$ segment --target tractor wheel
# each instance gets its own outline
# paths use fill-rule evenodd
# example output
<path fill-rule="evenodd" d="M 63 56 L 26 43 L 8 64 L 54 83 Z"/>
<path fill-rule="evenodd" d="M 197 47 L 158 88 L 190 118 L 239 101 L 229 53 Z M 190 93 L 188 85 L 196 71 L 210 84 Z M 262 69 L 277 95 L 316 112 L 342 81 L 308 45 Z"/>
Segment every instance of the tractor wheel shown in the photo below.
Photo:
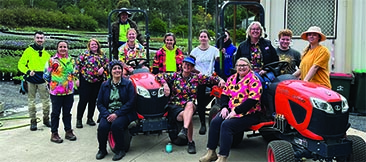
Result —
<path fill-rule="evenodd" d="M 125 131 L 124 129 L 124 136 L 123 143 L 125 144 L 124 149 L 125 147 L 125 152 L 128 152 L 129 150 L 132 137 L 129 132 L 130 131 L 126 129 Z M 115 142 L 112 132 L 110 131 L 108 135 L 108 142 L 110 147 L 113 153 L 114 152 L 115 154 Z"/>
<path fill-rule="evenodd" d="M 284 140 L 276 140 L 270 142 L 267 147 L 267 161 L 270 162 L 286 162 L 295 161 L 294 151 L 292 147 L 291 143 Z"/>
<path fill-rule="evenodd" d="M 352 151 L 353 153 L 349 156 L 349 160 L 346 161 L 355 162 L 361 162 L 361 161 L 365 162 L 366 160 L 366 144 L 364 140 L 361 137 L 353 135 L 348 135 L 347 138 L 353 142 L 352 147 Z"/>

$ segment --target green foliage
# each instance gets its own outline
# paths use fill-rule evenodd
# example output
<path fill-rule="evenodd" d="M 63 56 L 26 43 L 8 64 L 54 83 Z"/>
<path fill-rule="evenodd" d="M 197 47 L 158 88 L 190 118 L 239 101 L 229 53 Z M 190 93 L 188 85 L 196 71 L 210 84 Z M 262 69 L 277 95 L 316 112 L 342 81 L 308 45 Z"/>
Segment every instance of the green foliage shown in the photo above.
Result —
<path fill-rule="evenodd" d="M 24 4 L 23 0 L 0 0 L 0 8 L 14 8 L 22 6 L 24 6 Z"/>
<path fill-rule="evenodd" d="M 151 34 L 152 35 L 157 36 L 161 36 L 165 34 L 167 30 L 167 26 L 166 22 L 165 22 L 159 18 L 154 18 L 150 24 L 149 29 L 149 30 Z"/>
<path fill-rule="evenodd" d="M 246 38 L 246 29 L 237 29 L 236 31 L 236 35 L 235 39 L 236 37 L 236 42 L 239 43 L 245 40 Z M 233 34 L 233 30 L 229 30 L 230 34 L 232 35 Z"/>
<path fill-rule="evenodd" d="M 95 31 L 98 26 L 97 20 L 96 22 L 91 16 L 79 14 L 64 14 L 59 11 L 49 11 L 41 9 L 27 8 L 18 8 L 14 9 L 0 9 L 0 24 L 2 24 L 11 27 L 22 27 L 26 26 L 45 27 L 67 29 L 68 25 L 72 29 L 86 30 L 91 31 Z"/>
<path fill-rule="evenodd" d="M 188 26 L 186 25 L 176 25 L 178 26 L 174 26 L 170 31 L 176 35 L 176 36 L 187 37 L 188 33 Z"/>
<path fill-rule="evenodd" d="M 117 7 L 115 8 L 119 9 L 124 7 L 125 8 L 130 8 L 131 6 L 131 5 L 129 0 L 119 0 L 117 4 Z"/>

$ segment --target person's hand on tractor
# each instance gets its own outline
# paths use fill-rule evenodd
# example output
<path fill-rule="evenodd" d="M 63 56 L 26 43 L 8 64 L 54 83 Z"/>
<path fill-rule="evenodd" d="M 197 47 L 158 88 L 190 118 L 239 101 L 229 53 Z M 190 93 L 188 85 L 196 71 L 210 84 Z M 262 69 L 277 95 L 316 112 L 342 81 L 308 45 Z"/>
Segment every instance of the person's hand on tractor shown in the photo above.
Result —
<path fill-rule="evenodd" d="M 170 89 L 167 83 L 164 83 L 163 87 L 164 89 L 164 93 L 166 97 L 170 95 Z"/>
<path fill-rule="evenodd" d="M 233 109 L 227 116 L 225 119 L 229 119 L 237 115 L 235 111 Z"/>
<path fill-rule="evenodd" d="M 220 115 L 224 120 L 226 118 L 229 113 L 228 109 L 226 107 L 222 108 L 222 109 L 220 113 Z"/>
<path fill-rule="evenodd" d="M 220 79 L 220 81 L 218 85 L 221 89 L 222 88 L 225 86 L 225 81 L 222 79 Z"/>
<path fill-rule="evenodd" d="M 268 71 L 262 70 L 258 73 L 262 76 L 265 75 L 267 72 Z"/>
<path fill-rule="evenodd" d="M 107 117 L 107 121 L 109 122 L 113 122 L 117 117 L 117 115 L 113 113 L 111 114 Z"/>

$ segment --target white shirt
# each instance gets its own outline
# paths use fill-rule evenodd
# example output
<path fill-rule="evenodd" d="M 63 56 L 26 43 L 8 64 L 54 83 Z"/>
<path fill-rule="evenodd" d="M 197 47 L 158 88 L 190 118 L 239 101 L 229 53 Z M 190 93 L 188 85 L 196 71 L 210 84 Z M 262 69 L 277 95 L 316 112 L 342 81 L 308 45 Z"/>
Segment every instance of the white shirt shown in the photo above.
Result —
<path fill-rule="evenodd" d="M 192 50 L 190 54 L 192 56 L 196 58 L 195 64 L 196 62 L 195 69 L 197 69 L 201 73 L 204 75 L 210 76 L 214 73 L 214 69 L 215 59 L 220 57 L 218 49 L 212 46 L 209 46 L 209 48 L 205 50 L 202 50 L 197 47 Z"/>

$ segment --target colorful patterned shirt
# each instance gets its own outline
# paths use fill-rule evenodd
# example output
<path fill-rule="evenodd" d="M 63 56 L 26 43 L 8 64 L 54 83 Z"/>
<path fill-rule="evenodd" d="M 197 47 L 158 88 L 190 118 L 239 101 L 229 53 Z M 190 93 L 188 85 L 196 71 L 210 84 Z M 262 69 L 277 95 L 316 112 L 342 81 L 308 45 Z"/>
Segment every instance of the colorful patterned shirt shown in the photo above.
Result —
<path fill-rule="evenodd" d="M 218 84 L 220 80 L 221 79 L 217 76 L 209 76 L 209 77 L 204 75 L 193 73 L 191 73 L 189 77 L 184 78 L 182 75 L 182 72 L 177 72 L 173 73 L 160 73 L 156 75 L 156 80 L 163 84 L 167 82 L 171 85 L 171 96 L 168 104 L 171 104 L 180 106 L 184 107 L 187 102 L 193 102 L 196 100 L 197 96 L 197 89 L 198 85 L 211 84 Z"/>
<path fill-rule="evenodd" d="M 262 56 L 259 43 L 255 44 L 252 44 L 250 48 L 251 54 L 251 62 L 253 69 L 255 72 L 259 72 L 261 69 L 263 64 L 262 57 Z"/>
<path fill-rule="evenodd" d="M 260 81 L 258 77 L 251 71 L 239 81 L 237 79 L 237 75 L 239 74 L 235 74 L 229 77 L 223 90 L 223 94 L 229 97 L 230 99 L 228 105 L 232 112 L 238 106 L 244 102 L 248 99 L 258 100 L 259 101 L 261 96 L 262 91 L 262 86 Z M 241 117 L 244 115 L 250 114 L 261 110 L 261 108 L 260 101 L 256 105 L 245 114 L 237 114 L 236 118 L 237 117 Z"/>
<path fill-rule="evenodd" d="M 100 82 L 106 80 L 108 75 L 108 68 L 107 66 L 109 61 L 108 60 L 106 56 L 106 55 L 101 54 L 101 55 L 98 54 L 94 54 L 86 50 L 85 54 L 80 55 L 76 60 L 76 69 L 75 73 L 79 79 L 80 75 L 79 77 L 80 73 L 82 77 L 87 81 L 91 83 Z M 104 69 L 103 75 L 98 75 L 98 71 L 102 66 Z"/>
<path fill-rule="evenodd" d="M 50 59 L 46 65 L 44 73 L 44 79 L 49 83 L 50 89 L 50 93 L 51 95 L 62 96 L 68 95 L 73 93 L 74 87 L 74 79 L 75 81 L 74 72 L 74 64 L 73 59 L 68 57 L 69 56 L 63 57 L 57 53 L 55 56 L 50 58 Z"/>
<path fill-rule="evenodd" d="M 118 48 L 119 54 L 119 60 L 120 60 L 125 63 L 126 63 L 130 60 L 138 58 L 144 58 L 146 59 L 145 49 L 144 48 L 141 44 L 137 43 L 136 42 L 134 48 L 130 48 L 127 42 L 120 47 Z"/>
<path fill-rule="evenodd" d="M 166 50 L 165 48 L 161 48 L 161 49 L 157 51 L 155 57 L 154 56 L 153 68 L 158 68 L 160 74 L 161 73 L 166 72 L 166 61 L 167 63 L 166 56 Z M 181 71 L 182 67 L 182 62 L 184 58 L 183 53 L 179 48 L 174 48 L 175 50 L 175 55 L 176 67 L 177 65 L 176 71 Z"/>

